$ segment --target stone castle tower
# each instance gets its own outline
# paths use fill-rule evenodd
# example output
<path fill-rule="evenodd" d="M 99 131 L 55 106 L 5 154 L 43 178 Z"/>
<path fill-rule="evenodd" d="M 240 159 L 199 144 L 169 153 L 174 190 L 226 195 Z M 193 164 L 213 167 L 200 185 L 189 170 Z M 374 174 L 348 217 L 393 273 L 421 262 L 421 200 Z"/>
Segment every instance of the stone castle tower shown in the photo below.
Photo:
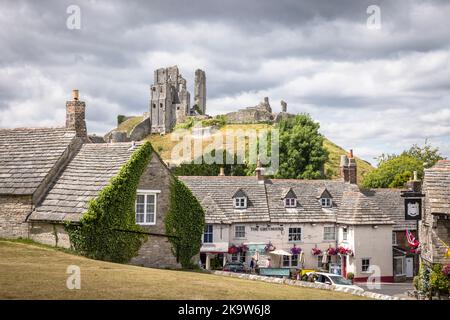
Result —
<path fill-rule="evenodd" d="M 195 72 L 195 76 L 194 97 L 194 102 L 199 108 L 202 114 L 205 114 L 206 108 L 206 76 L 204 71 L 199 69 L 198 68 Z"/>
<path fill-rule="evenodd" d="M 187 115 L 191 115 L 190 100 L 190 94 L 187 90 L 187 83 L 180 73 L 177 66 L 173 66 L 166 68 L 161 68 L 154 71 L 154 83 L 151 87 L 150 113 L 151 125 L 151 132 L 156 133 L 167 133 L 171 132 L 177 123 L 183 123 Z M 201 70 L 196 70 L 195 87 L 197 93 L 197 87 L 201 88 L 199 91 L 203 105 L 198 105 L 204 114 L 206 101 L 205 73 Z M 199 80 L 201 84 L 197 84 L 197 71 L 202 75 Z"/>

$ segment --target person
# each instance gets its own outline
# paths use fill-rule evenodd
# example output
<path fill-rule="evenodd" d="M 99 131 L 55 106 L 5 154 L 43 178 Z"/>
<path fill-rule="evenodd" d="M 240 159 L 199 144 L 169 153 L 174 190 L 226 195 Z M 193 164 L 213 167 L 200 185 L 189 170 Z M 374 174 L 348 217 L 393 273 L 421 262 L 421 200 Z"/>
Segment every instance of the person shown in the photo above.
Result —
<path fill-rule="evenodd" d="M 254 258 L 252 256 L 251 262 L 250 260 L 250 265 L 251 273 L 254 273 L 256 265 L 256 262 Z"/>
<path fill-rule="evenodd" d="M 269 268 L 271 268 L 272 267 L 271 260 L 272 259 L 268 258 L 266 263 L 266 267 Z"/>

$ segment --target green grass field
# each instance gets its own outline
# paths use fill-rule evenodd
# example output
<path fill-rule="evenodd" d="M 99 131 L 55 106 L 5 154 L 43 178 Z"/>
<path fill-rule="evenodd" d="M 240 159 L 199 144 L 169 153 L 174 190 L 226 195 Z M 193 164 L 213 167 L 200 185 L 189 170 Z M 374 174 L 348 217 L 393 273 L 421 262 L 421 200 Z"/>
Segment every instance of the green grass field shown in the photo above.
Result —
<path fill-rule="evenodd" d="M 226 277 L 199 272 L 178 271 L 155 269 L 111 263 L 93 260 L 41 245 L 11 241 L 0 240 L 0 299 L 246 299 L 262 299 L 266 300 L 285 299 L 363 299 L 361 297 L 330 291 L 297 287 Z M 81 289 L 68 290 L 66 283 L 69 276 L 66 272 L 69 265 L 79 266 L 81 271 Z"/>

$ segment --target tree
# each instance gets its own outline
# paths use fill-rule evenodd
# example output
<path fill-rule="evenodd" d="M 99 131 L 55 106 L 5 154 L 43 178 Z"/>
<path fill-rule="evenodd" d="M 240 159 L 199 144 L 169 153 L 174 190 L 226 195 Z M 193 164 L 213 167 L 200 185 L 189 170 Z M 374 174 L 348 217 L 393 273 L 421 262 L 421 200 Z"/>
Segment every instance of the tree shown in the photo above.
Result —
<path fill-rule="evenodd" d="M 324 164 L 328 157 L 328 153 L 323 145 L 324 138 L 319 132 L 320 125 L 314 121 L 308 114 L 301 114 L 292 118 L 284 119 L 279 123 L 280 151 L 279 149 L 280 163 L 279 170 L 275 177 L 280 178 L 309 179 L 314 179 L 323 178 L 324 174 L 323 170 Z"/>
<path fill-rule="evenodd" d="M 440 153 L 437 147 L 434 148 L 426 141 L 423 147 L 421 147 L 415 144 L 408 150 L 403 152 L 406 154 L 422 162 L 424 167 L 425 168 L 429 168 L 435 165 L 437 161 L 444 159 Z"/>
<path fill-rule="evenodd" d="M 388 188 L 403 187 L 405 183 L 411 179 L 414 171 L 418 171 L 418 177 L 423 178 L 423 162 L 415 158 L 405 154 L 403 154 L 398 156 L 392 157 L 388 160 L 382 161 L 379 167 L 365 176 L 362 183 L 364 187 L 371 188 Z"/>

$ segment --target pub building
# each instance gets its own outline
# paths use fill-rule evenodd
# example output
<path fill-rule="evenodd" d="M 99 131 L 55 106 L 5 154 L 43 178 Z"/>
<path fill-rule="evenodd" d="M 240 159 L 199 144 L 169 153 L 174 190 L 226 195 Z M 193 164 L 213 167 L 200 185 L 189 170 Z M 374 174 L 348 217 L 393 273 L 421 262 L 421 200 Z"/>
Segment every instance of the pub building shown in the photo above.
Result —
<path fill-rule="evenodd" d="M 263 175 L 263 169 L 258 165 L 255 171 L 255 176 L 225 176 L 222 169 L 220 176 L 185 176 L 179 177 L 190 189 L 200 202 L 205 211 L 205 226 L 200 254 L 200 260 L 206 269 L 220 269 L 226 262 L 239 261 L 248 266 L 253 257 L 256 261 L 261 273 L 267 272 L 267 261 L 270 257 L 270 268 L 280 270 L 279 275 L 289 275 L 282 270 L 314 269 L 344 275 L 353 273 L 355 281 L 365 281 L 371 276 L 380 276 L 379 280 L 385 282 L 403 281 L 406 277 L 406 258 L 398 262 L 394 257 L 395 241 L 398 233 L 404 233 L 405 229 L 415 232 L 415 224 L 405 223 L 404 212 L 404 201 L 398 189 L 361 189 L 357 184 L 357 170 L 356 161 L 351 151 L 348 155 L 341 156 L 340 171 L 340 179 L 330 180 L 269 179 Z"/>

